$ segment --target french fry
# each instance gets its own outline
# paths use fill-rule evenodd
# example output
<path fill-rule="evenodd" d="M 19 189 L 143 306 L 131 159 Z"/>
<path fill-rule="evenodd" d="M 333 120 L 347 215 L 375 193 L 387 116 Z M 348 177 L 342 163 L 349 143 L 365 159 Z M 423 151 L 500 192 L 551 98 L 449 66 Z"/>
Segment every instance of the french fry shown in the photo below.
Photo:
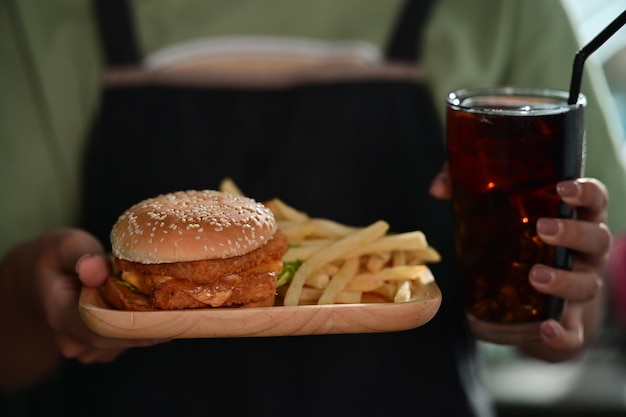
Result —
<path fill-rule="evenodd" d="M 293 247 L 289 248 L 287 252 L 283 257 L 283 261 L 289 262 L 293 261 L 300 260 L 304 261 L 308 259 L 323 248 L 329 245 L 320 245 L 318 246 L 309 245 L 303 246 Z"/>
<path fill-rule="evenodd" d="M 330 276 L 333 276 L 339 271 L 340 267 L 334 263 L 330 263 L 328 264 L 327 264 L 322 268 L 322 272 Z"/>
<path fill-rule="evenodd" d="M 387 222 L 380 220 L 368 226 L 338 240 L 334 243 L 322 249 L 314 254 L 301 265 L 294 275 L 285 295 L 284 306 L 293 306 L 297 305 L 306 277 L 314 271 L 320 268 L 325 264 L 333 261 L 369 243 L 378 239 L 386 233 L 389 227 Z"/>
<path fill-rule="evenodd" d="M 400 234 L 388 235 L 367 245 L 358 248 L 346 254 L 349 257 L 359 256 L 372 253 L 390 252 L 394 250 L 417 251 L 428 249 L 428 244 L 423 233 L 419 231 L 415 231 L 413 232 L 407 232 Z"/>
<path fill-rule="evenodd" d="M 322 246 L 327 246 L 336 241 L 336 239 L 326 238 L 315 238 L 307 237 L 306 239 L 300 240 L 296 242 L 293 242 L 300 246 L 304 247 L 311 246 L 316 246 L 319 248 L 324 247 Z"/>
<path fill-rule="evenodd" d="M 314 288 L 307 287 L 303 287 L 299 295 L 298 305 L 311 305 L 316 304 L 322 292 L 322 290 Z"/>
<path fill-rule="evenodd" d="M 235 183 L 230 177 L 225 177 L 220 184 L 219 189 L 223 192 L 227 192 L 231 194 L 240 195 L 244 195 L 243 193 Z"/>
<path fill-rule="evenodd" d="M 441 259 L 440 255 L 433 247 L 428 247 L 420 250 L 407 251 L 407 263 L 411 264 L 415 264 L 432 263 L 439 262 Z"/>
<path fill-rule="evenodd" d="M 431 270 L 430 270 L 427 266 L 419 276 L 418 279 L 421 284 L 426 285 L 430 283 L 435 282 L 435 280 Z"/>
<path fill-rule="evenodd" d="M 413 299 L 422 298 L 427 298 L 430 294 L 432 290 L 430 285 L 425 285 L 419 281 L 412 281 L 411 284 L 412 295 Z"/>
<path fill-rule="evenodd" d="M 410 301 L 411 297 L 411 281 L 409 280 L 405 280 L 400 283 L 400 284 L 394 297 L 394 302 L 405 302 Z"/>
<path fill-rule="evenodd" d="M 373 278 L 359 278 L 355 277 L 347 283 L 344 289 L 348 291 L 373 292 L 378 292 L 379 288 L 385 285 L 385 281 L 379 279 Z"/>
<path fill-rule="evenodd" d="M 347 236 L 359 230 L 359 228 L 349 226 L 327 219 L 314 218 L 307 221 L 313 226 L 312 235 L 318 237 L 329 237 L 334 238 Z"/>
<path fill-rule="evenodd" d="M 309 286 L 313 288 L 324 289 L 328 284 L 330 280 L 329 274 L 319 271 L 308 276 L 305 281 L 305 285 Z"/>
<path fill-rule="evenodd" d="M 384 252 L 382 253 L 375 253 L 368 256 L 365 265 L 366 269 L 370 272 L 375 272 L 379 271 L 384 268 L 386 264 L 390 261 L 391 257 L 391 252 Z"/>
<path fill-rule="evenodd" d="M 290 245 L 282 261 L 300 265 L 289 282 L 277 289 L 285 306 L 320 304 L 375 302 L 404 302 L 423 297 L 427 297 L 432 289 L 430 285 L 434 280 L 432 273 L 426 264 L 440 261 L 440 254 L 429 244 L 421 230 L 396 234 L 387 234 L 389 226 L 385 221 L 378 221 L 366 227 L 354 227 L 328 219 L 312 217 L 279 199 L 275 198 L 264 203 L 273 212 L 279 228 L 288 238 Z M 221 191 L 244 195 L 231 178 L 225 178 L 220 186 Z"/>
<path fill-rule="evenodd" d="M 305 287 L 301 290 L 299 303 L 300 305 L 304 304 L 306 305 L 317 304 L 323 292 L 322 290 L 314 288 Z M 362 293 L 357 291 L 342 291 L 338 293 L 334 303 L 337 304 L 346 304 L 361 303 Z"/>
<path fill-rule="evenodd" d="M 403 265 L 407 264 L 407 256 L 406 251 L 402 251 L 396 250 L 392 252 L 392 265 L 395 266 Z"/>
<path fill-rule="evenodd" d="M 359 274 L 353 278 L 355 281 L 362 280 L 395 281 L 417 279 L 429 269 L 426 265 L 400 265 L 383 269 L 376 272 L 367 272 Z"/>
<path fill-rule="evenodd" d="M 287 236 L 290 242 L 296 242 L 300 241 L 313 234 L 314 230 L 314 224 L 307 222 L 289 222 L 279 222 L 278 226 L 283 233 Z"/>
<path fill-rule="evenodd" d="M 345 286 L 347 290 L 368 292 L 366 291 L 374 291 L 386 282 L 396 282 L 406 280 L 418 280 L 429 269 L 424 265 L 401 265 L 383 269 L 375 273 L 366 272 L 358 274 Z"/>
<path fill-rule="evenodd" d="M 388 300 L 393 300 L 397 291 L 397 283 L 395 283 L 385 282 L 385 283 L 377 288 L 371 291 L 371 293 L 379 294 L 381 296 L 385 299 Z"/>
<path fill-rule="evenodd" d="M 359 258 L 351 258 L 346 260 L 338 271 L 332 277 L 332 278 L 324 290 L 318 301 L 318 304 L 331 304 L 335 303 L 339 295 L 344 289 L 346 285 L 357 273 L 359 266 Z"/>
<path fill-rule="evenodd" d="M 277 220 L 288 220 L 300 222 L 304 222 L 310 218 L 306 213 L 302 212 L 287 204 L 278 198 L 275 198 L 265 203 L 265 205 L 273 211 Z"/>

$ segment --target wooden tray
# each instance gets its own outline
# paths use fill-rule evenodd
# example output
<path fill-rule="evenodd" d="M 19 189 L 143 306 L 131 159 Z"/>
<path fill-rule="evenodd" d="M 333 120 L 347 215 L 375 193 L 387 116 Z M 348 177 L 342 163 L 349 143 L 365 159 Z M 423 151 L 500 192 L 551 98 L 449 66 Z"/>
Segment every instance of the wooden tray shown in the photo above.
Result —
<path fill-rule="evenodd" d="M 84 322 L 93 331 L 103 336 L 128 339 L 151 338 L 208 338 L 278 336 L 349 333 L 365 333 L 388 332 L 406 330 L 418 327 L 430 321 L 438 311 L 441 303 L 441 291 L 433 281 L 422 298 L 400 303 L 371 303 L 349 304 L 262 307 L 255 308 L 211 309 L 135 312 L 121 311 L 110 308 L 102 298 L 98 289 L 83 287 L 79 302 L 79 311 Z"/>

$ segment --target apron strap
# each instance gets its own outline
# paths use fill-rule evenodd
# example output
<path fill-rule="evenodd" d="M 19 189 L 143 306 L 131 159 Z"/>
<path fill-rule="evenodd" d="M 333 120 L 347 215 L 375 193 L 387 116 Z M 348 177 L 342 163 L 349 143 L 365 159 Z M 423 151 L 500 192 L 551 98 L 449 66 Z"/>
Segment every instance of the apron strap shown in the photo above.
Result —
<path fill-rule="evenodd" d="M 139 64 L 141 60 L 137 45 L 136 35 L 134 30 L 132 14 L 127 0 L 91 0 L 93 5 L 98 25 L 101 41 L 105 54 L 105 58 L 108 66 L 122 66 Z"/>
<path fill-rule="evenodd" d="M 387 46 L 385 55 L 388 61 L 403 61 L 413 63 L 418 62 L 421 57 L 422 42 L 421 36 L 425 25 L 428 19 L 435 0 L 407 0 L 398 18 L 388 45 Z"/>

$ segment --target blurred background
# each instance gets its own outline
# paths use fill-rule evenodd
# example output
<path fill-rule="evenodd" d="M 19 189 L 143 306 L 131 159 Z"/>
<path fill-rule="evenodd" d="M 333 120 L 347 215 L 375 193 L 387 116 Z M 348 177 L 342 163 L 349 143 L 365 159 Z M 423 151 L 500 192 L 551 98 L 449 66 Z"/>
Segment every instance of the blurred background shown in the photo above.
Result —
<path fill-rule="evenodd" d="M 615 258 L 610 265 L 607 284 L 611 304 L 604 328 L 599 338 L 581 360 L 555 364 L 551 364 L 523 357 L 510 348 L 486 344 L 480 345 L 486 364 L 484 380 L 496 399 L 500 417 L 543 416 L 601 417 L 626 416 L 626 238 L 620 236 L 615 245 Z M 619 117 L 626 136 L 626 26 L 589 58 L 595 59 L 603 66 Z M 581 43 L 586 44 L 615 18 L 626 9 L 626 0 L 566 0 L 569 10 L 577 26 Z M 623 148 L 626 159 L 626 141 Z"/>

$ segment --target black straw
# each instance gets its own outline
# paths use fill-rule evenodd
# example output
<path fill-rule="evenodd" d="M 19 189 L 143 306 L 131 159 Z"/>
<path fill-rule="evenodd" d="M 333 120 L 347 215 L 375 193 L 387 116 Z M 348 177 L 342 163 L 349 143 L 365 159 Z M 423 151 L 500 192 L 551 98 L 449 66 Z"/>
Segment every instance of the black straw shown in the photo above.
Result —
<path fill-rule="evenodd" d="M 601 46 L 616 32 L 626 23 L 626 9 L 611 23 L 603 30 L 591 41 L 585 46 L 577 52 L 574 60 L 572 77 L 570 87 L 570 92 L 568 104 L 572 105 L 577 103 L 581 88 L 583 69 L 584 64 L 587 58 Z"/>

